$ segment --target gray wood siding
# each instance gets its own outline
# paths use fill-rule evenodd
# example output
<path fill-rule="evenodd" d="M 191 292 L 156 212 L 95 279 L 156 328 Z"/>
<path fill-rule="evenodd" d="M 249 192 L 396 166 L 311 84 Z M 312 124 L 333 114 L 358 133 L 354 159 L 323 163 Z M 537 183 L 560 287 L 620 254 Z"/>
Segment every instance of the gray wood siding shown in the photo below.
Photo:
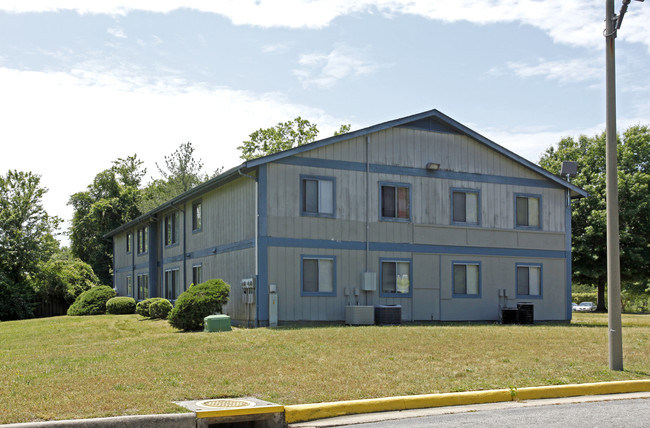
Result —
<path fill-rule="evenodd" d="M 240 323 L 246 321 L 247 314 L 246 311 L 247 308 L 243 301 L 243 293 L 240 283 L 241 279 L 255 277 L 255 252 L 254 248 L 186 260 L 185 265 L 186 271 L 185 278 L 188 288 L 192 281 L 192 267 L 196 264 L 201 264 L 203 273 L 203 280 L 206 281 L 210 279 L 222 279 L 231 286 L 229 301 L 227 305 L 223 307 L 223 313 L 228 314 L 232 320 Z M 253 321 L 255 318 L 255 305 L 251 305 L 250 311 Z"/>
<path fill-rule="evenodd" d="M 412 298 L 393 298 L 379 297 L 379 291 L 369 292 L 361 291 L 357 301 L 354 295 L 354 288 L 360 288 L 362 273 L 366 271 L 366 255 L 364 251 L 342 250 L 329 250 L 306 248 L 287 248 L 271 247 L 269 251 L 269 284 L 277 284 L 278 296 L 278 321 L 343 321 L 345 317 L 344 306 L 352 304 L 368 305 L 383 304 L 402 304 L 402 316 L 404 320 L 412 320 Z M 315 256 L 336 256 L 336 296 L 301 296 L 301 259 L 302 255 Z M 379 273 L 380 258 L 411 258 L 411 253 L 393 252 L 369 252 L 368 271 Z M 349 288 L 349 296 L 345 296 L 345 288 Z"/>
<path fill-rule="evenodd" d="M 186 202 L 184 208 L 186 214 L 185 231 L 187 238 L 187 252 L 238 242 L 255 237 L 255 223 L 256 219 L 255 206 L 255 183 L 251 178 L 243 177 Z M 200 200 L 202 205 L 202 228 L 200 232 L 192 232 L 192 203 Z"/>

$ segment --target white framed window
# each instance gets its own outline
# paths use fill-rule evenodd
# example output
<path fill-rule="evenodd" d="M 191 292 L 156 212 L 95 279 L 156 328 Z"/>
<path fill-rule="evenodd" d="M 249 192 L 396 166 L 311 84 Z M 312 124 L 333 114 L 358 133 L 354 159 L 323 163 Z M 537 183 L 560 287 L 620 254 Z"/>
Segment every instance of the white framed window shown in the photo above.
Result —
<path fill-rule="evenodd" d="M 305 296 L 313 295 L 314 296 L 336 296 L 336 279 L 335 275 L 336 263 L 336 258 L 333 256 L 313 256 L 303 255 L 301 258 L 301 294 Z"/>
<path fill-rule="evenodd" d="M 402 183 L 380 183 L 380 214 L 381 220 L 387 220 L 410 221 L 410 185 Z"/>
<path fill-rule="evenodd" d="M 409 297 L 412 295 L 411 278 L 411 259 L 380 259 L 380 297 Z"/>
<path fill-rule="evenodd" d="M 456 261 L 452 263 L 452 284 L 453 288 L 452 293 L 453 297 L 481 297 L 481 266 L 480 262 L 474 262 Z"/>
<path fill-rule="evenodd" d="M 148 252 L 148 226 L 144 226 L 137 230 L 137 254 L 143 254 Z"/>
<path fill-rule="evenodd" d="M 542 264 L 516 264 L 516 293 L 517 297 L 536 298 L 542 298 Z"/>
<path fill-rule="evenodd" d="M 137 288 L 138 296 L 137 296 L 139 300 L 143 300 L 149 298 L 149 274 L 137 274 Z"/>
<path fill-rule="evenodd" d="M 537 195 L 529 195 L 517 194 L 515 197 L 515 226 L 518 228 L 522 228 L 541 229 L 541 196 Z"/>
<path fill-rule="evenodd" d="M 166 269 L 164 273 L 164 297 L 168 300 L 172 301 L 176 299 L 180 293 L 179 294 L 180 282 L 180 272 L 179 268 L 173 268 L 169 269 Z"/>
<path fill-rule="evenodd" d="M 196 264 L 192 266 L 192 283 L 195 285 L 199 284 L 203 282 L 202 268 L 202 264 Z"/>
<path fill-rule="evenodd" d="M 308 176 L 301 176 L 301 215 L 305 216 L 334 217 L 335 211 L 335 179 L 332 177 Z"/>
<path fill-rule="evenodd" d="M 174 212 L 164 217 L 164 234 L 165 246 L 171 246 L 177 244 L 178 240 L 178 213 Z"/>
<path fill-rule="evenodd" d="M 451 193 L 452 223 L 453 224 L 480 225 L 480 194 L 478 190 L 458 189 L 452 189 Z"/>
<path fill-rule="evenodd" d="M 130 275 L 126 277 L 126 292 L 127 296 L 132 297 L 133 297 L 133 279 L 131 275 Z"/>
<path fill-rule="evenodd" d="M 192 205 L 192 229 L 193 233 L 200 232 L 202 229 L 202 201 L 195 201 Z"/>

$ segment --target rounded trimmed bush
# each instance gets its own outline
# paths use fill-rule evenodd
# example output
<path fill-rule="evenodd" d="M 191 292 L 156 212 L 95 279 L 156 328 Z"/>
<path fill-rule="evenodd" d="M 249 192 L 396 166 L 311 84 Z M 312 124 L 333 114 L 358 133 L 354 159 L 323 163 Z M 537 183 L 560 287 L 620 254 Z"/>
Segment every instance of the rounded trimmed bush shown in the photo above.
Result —
<path fill-rule="evenodd" d="M 150 318 L 150 305 L 154 302 L 162 300 L 166 300 L 166 299 L 159 297 L 152 297 L 154 298 L 149 298 L 141 301 L 137 303 L 136 308 L 136 313 L 144 317 Z"/>
<path fill-rule="evenodd" d="M 136 303 L 134 299 L 130 297 L 122 296 L 124 297 L 116 297 L 112 298 L 106 302 L 106 312 L 109 314 L 113 314 L 117 315 L 124 314 L 134 314 L 136 307 Z"/>
<path fill-rule="evenodd" d="M 178 329 L 186 331 L 194 331 L 203 329 L 204 318 L 209 315 L 221 312 L 223 305 L 227 303 L 229 298 L 230 286 L 221 279 L 212 279 L 203 283 L 191 286 L 188 290 L 181 294 L 176 301 L 174 307 L 169 315 L 169 321 L 172 326 Z"/>
<path fill-rule="evenodd" d="M 165 299 L 161 299 L 153 302 L 149 305 L 149 310 L 150 318 L 155 319 L 167 319 L 168 316 L 173 307 L 169 300 Z"/>
<path fill-rule="evenodd" d="M 80 294 L 75 301 L 69 308 L 66 315 L 72 316 L 95 315 L 106 314 L 106 303 L 112 298 L 116 296 L 115 290 L 108 286 L 95 286 Z"/>

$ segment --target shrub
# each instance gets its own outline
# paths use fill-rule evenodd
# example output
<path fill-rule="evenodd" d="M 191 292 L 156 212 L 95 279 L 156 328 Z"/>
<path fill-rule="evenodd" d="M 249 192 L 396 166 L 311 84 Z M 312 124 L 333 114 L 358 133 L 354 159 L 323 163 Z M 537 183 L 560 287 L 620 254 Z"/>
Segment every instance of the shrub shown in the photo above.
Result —
<path fill-rule="evenodd" d="M 93 315 L 97 315 L 106 313 L 106 303 L 117 294 L 115 292 L 111 287 L 105 286 L 95 286 L 80 294 L 72 305 L 68 308 L 67 315 L 72 316 Z"/>
<path fill-rule="evenodd" d="M 153 302 L 149 305 L 150 318 L 155 319 L 167 319 L 168 315 L 173 307 L 169 300 L 165 299 L 161 299 Z"/>
<path fill-rule="evenodd" d="M 118 315 L 123 314 L 134 314 L 136 307 L 136 303 L 134 299 L 130 297 L 116 297 L 112 298 L 106 302 L 106 310 L 108 314 L 114 314 Z"/>
<path fill-rule="evenodd" d="M 212 279 L 200 284 L 191 287 L 179 296 L 169 316 L 169 321 L 172 326 L 178 329 L 186 331 L 194 331 L 203 329 L 203 322 L 205 317 L 214 313 L 221 312 L 223 305 L 227 303 L 230 290 L 230 286 L 221 279 Z"/>
<path fill-rule="evenodd" d="M 155 297 L 147 299 L 141 301 L 137 303 L 136 308 L 136 313 L 144 317 L 150 318 L 150 305 L 154 302 L 162 300 L 166 300 L 166 299 L 159 297 Z"/>

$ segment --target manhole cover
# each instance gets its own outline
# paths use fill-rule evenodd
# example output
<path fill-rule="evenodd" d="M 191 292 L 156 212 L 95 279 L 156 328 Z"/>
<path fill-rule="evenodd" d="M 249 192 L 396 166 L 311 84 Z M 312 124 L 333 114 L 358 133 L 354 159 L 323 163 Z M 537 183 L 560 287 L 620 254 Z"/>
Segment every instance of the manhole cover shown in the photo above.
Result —
<path fill-rule="evenodd" d="M 198 406 L 212 408 L 234 408 L 251 407 L 255 406 L 255 403 L 250 401 L 245 400 L 233 399 L 216 399 L 212 400 L 207 400 L 196 403 Z"/>

